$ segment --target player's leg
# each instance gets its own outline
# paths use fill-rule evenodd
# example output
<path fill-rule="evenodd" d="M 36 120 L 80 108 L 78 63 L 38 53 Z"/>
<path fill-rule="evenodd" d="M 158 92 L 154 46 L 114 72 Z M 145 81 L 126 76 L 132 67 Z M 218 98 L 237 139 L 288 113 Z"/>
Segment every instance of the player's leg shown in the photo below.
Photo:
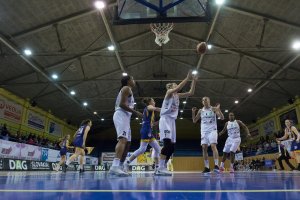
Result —
<path fill-rule="evenodd" d="M 209 142 L 211 145 L 211 146 L 213 153 L 214 163 L 215 167 L 214 165 L 214 170 L 215 172 L 219 172 L 219 154 L 217 148 L 217 141 L 218 135 L 217 131 L 212 131 L 209 136 Z"/>
<path fill-rule="evenodd" d="M 203 156 L 204 162 L 204 167 L 205 167 L 202 173 L 209 173 L 210 171 L 209 166 L 208 153 L 207 149 L 208 151 L 208 141 L 206 144 L 206 139 L 204 138 L 202 138 L 201 143 Z"/>
<path fill-rule="evenodd" d="M 113 118 L 113 119 L 117 134 L 118 142 L 116 145 L 115 150 L 115 157 L 113 161 L 112 165 L 109 172 L 110 174 L 123 175 L 129 175 L 120 169 L 120 162 L 123 156 L 127 145 L 130 132 L 130 120 L 126 114 L 121 112 L 115 112 Z"/>
<path fill-rule="evenodd" d="M 66 172 L 66 170 L 69 164 L 73 162 L 74 160 L 78 158 L 78 157 L 81 153 L 81 149 L 83 148 L 75 147 L 75 153 L 67 160 L 65 165 L 64 166 L 63 171 Z"/>
<path fill-rule="evenodd" d="M 220 166 L 220 171 L 223 172 L 225 170 L 224 165 L 226 164 L 224 164 L 226 160 L 229 155 L 231 146 L 231 139 L 228 137 L 225 143 L 225 145 L 223 149 L 223 155 L 222 160 Z"/>
<path fill-rule="evenodd" d="M 150 145 L 153 149 L 152 153 L 152 157 L 154 160 L 155 164 L 155 168 L 156 170 L 159 166 L 158 163 L 159 163 L 158 159 L 159 161 L 159 155 L 161 151 L 161 149 L 157 141 L 157 140 L 154 139 L 149 143 Z"/>
<path fill-rule="evenodd" d="M 82 165 L 84 165 L 85 153 L 84 149 L 81 149 L 80 154 L 79 160 L 80 168 L 80 172 L 81 174 L 84 170 L 84 166 Z"/>
<path fill-rule="evenodd" d="M 234 173 L 234 169 L 235 155 L 236 152 L 239 148 L 241 141 L 241 139 L 239 138 L 234 138 L 236 139 L 231 139 L 231 144 L 232 144 L 230 148 L 230 173 Z"/>
<path fill-rule="evenodd" d="M 64 165 L 66 160 L 66 155 L 61 155 L 61 159 L 56 168 L 56 169 L 53 170 L 58 171 L 59 171 L 61 165 L 62 167 L 63 163 Z"/>

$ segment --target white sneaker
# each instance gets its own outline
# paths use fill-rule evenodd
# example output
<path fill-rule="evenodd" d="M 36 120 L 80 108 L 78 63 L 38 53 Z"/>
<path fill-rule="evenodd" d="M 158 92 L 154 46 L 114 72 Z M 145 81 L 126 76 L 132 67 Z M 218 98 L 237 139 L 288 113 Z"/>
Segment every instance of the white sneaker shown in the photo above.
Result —
<path fill-rule="evenodd" d="M 111 175 L 124 176 L 128 176 L 128 173 L 125 172 L 120 169 L 120 167 L 114 166 L 112 166 L 109 171 L 108 173 Z"/>
<path fill-rule="evenodd" d="M 168 168 L 157 168 L 156 172 L 155 170 L 155 175 L 166 176 L 172 176 L 172 173 L 171 172 L 166 169 Z"/>
<path fill-rule="evenodd" d="M 123 171 L 126 173 L 130 172 L 129 171 L 129 165 L 126 161 L 123 166 Z"/>

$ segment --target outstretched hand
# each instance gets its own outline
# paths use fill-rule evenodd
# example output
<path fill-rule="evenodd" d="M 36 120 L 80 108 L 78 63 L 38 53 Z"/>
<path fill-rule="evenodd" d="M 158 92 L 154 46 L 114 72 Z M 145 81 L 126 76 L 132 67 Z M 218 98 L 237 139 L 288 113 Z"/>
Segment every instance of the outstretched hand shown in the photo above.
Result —
<path fill-rule="evenodd" d="M 192 71 L 193 70 L 189 70 L 188 75 L 187 73 L 187 78 L 188 80 L 192 79 L 193 76 Z"/>
<path fill-rule="evenodd" d="M 195 112 L 197 109 L 197 107 L 193 107 L 192 110 L 192 112 Z"/>

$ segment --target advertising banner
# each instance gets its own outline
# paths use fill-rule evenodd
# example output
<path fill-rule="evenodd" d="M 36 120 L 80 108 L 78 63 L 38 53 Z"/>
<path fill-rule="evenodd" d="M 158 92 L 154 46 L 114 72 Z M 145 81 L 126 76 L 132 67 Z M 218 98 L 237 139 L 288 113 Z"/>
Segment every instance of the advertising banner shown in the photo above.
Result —
<path fill-rule="evenodd" d="M 243 160 L 243 153 L 242 152 L 240 153 L 236 153 L 235 155 L 235 159 L 236 161 L 240 161 Z"/>
<path fill-rule="evenodd" d="M 4 140 L 0 140 L 0 158 L 7 158 L 23 160 L 32 160 L 46 162 L 59 162 L 61 158 L 59 150 L 55 150 L 41 147 L 22 143 L 18 143 Z M 84 163 L 88 165 L 98 165 L 98 158 L 90 156 L 85 156 L 85 160 Z M 69 158 L 72 154 L 68 152 L 67 154 L 67 158 Z M 74 161 L 74 163 L 78 163 L 78 159 Z"/>
<path fill-rule="evenodd" d="M 272 119 L 271 119 L 267 121 L 263 124 L 263 129 L 265 134 L 267 135 L 271 134 L 275 132 L 275 121 Z"/>
<path fill-rule="evenodd" d="M 22 106 L 18 104 L 13 101 L 11 101 L 7 99 L 1 95 L 0 96 L 0 118 L 14 122 L 18 124 L 21 124 L 21 120 L 23 109 L 23 107 Z"/>
<path fill-rule="evenodd" d="M 4 140 L 0 140 L 0 157 L 5 158 L 12 158 L 19 159 L 20 157 L 20 149 L 21 145 L 22 144 L 9 141 Z"/>
<path fill-rule="evenodd" d="M 53 121 L 49 121 L 49 134 L 56 136 L 61 137 L 63 132 L 63 126 Z"/>
<path fill-rule="evenodd" d="M 29 110 L 27 116 L 27 125 L 32 128 L 39 130 L 44 130 L 45 128 L 45 117 L 41 115 Z"/>
<path fill-rule="evenodd" d="M 26 144 L 22 144 L 21 142 L 20 147 L 21 148 L 20 155 L 20 159 L 27 160 L 41 160 L 42 151 L 42 147 L 35 146 Z"/>

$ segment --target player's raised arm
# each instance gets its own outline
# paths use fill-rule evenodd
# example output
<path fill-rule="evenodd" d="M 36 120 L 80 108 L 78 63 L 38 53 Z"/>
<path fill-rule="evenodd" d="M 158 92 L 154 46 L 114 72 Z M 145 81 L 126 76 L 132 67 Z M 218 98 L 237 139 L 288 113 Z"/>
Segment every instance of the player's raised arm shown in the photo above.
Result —
<path fill-rule="evenodd" d="M 172 94 L 177 92 L 181 90 L 186 84 L 188 81 L 189 80 L 191 79 L 192 75 L 192 71 L 189 71 L 186 78 L 179 84 L 175 87 L 171 89 L 168 89 L 167 93 L 165 94 L 168 96 L 172 95 Z"/>
<path fill-rule="evenodd" d="M 184 98 L 194 95 L 195 88 L 197 79 L 198 79 L 198 78 L 197 74 L 193 79 L 192 84 L 191 82 L 191 87 L 189 91 L 190 92 L 182 93 L 178 93 L 179 98 Z"/>

